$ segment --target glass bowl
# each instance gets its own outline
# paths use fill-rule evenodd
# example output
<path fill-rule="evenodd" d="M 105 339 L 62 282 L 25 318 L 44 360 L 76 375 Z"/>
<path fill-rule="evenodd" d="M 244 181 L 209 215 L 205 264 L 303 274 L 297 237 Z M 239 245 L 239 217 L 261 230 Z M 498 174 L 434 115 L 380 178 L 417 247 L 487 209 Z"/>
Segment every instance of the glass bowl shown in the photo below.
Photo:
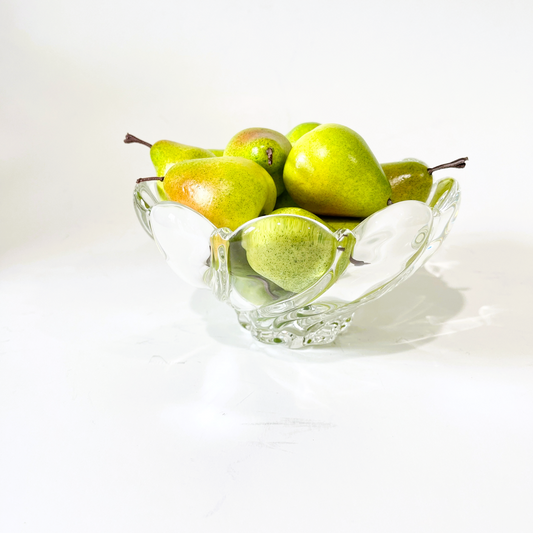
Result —
<path fill-rule="evenodd" d="M 436 181 L 427 202 L 405 201 L 390 205 L 365 219 L 353 230 L 341 229 L 334 231 L 319 222 L 295 215 L 270 215 L 251 220 L 233 231 L 226 228 L 217 228 L 201 214 L 179 203 L 161 200 L 155 181 L 137 183 L 134 192 L 134 206 L 141 225 L 154 240 L 171 268 L 184 280 L 194 286 L 212 290 L 219 299 L 226 302 L 235 310 L 239 323 L 261 342 L 284 345 L 293 348 L 330 343 L 349 326 L 356 308 L 389 292 L 419 269 L 439 247 L 448 234 L 456 217 L 460 201 L 459 184 L 452 177 Z"/>

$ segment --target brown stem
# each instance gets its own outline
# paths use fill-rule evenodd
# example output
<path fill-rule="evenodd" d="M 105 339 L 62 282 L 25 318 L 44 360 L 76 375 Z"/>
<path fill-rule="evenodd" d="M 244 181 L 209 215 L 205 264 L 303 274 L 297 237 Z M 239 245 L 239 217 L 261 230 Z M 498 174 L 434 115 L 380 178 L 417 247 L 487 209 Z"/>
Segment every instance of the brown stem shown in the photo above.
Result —
<path fill-rule="evenodd" d="M 142 182 L 152 181 L 156 181 L 157 180 L 162 182 L 164 179 L 164 177 L 148 177 L 144 178 L 140 178 L 136 180 L 137 185 L 138 184 Z"/>
<path fill-rule="evenodd" d="M 124 143 L 128 144 L 131 143 L 135 143 L 142 144 L 150 148 L 152 147 L 152 144 L 146 142 L 128 133 L 127 133 L 124 139 Z"/>
<path fill-rule="evenodd" d="M 270 287 L 267 281 L 261 277 L 259 276 L 254 275 L 250 275 L 249 277 L 258 279 L 263 284 L 265 289 L 271 297 L 275 300 L 279 299 L 279 296 L 275 295 L 270 289 Z"/>
<path fill-rule="evenodd" d="M 447 163 L 430 168 L 427 169 L 428 173 L 431 175 L 434 171 L 443 169 L 448 168 L 463 168 L 466 166 L 466 162 L 468 159 L 468 157 L 463 157 L 465 158 L 460 158 L 448 163 Z"/>
<path fill-rule="evenodd" d="M 269 166 L 271 166 L 273 162 L 273 149 L 269 147 L 266 151 Z"/>
<path fill-rule="evenodd" d="M 355 266 L 361 266 L 371 264 L 363 261 L 357 260 L 350 256 L 349 261 Z M 338 245 L 337 250 L 344 252 L 346 248 L 339 246 Z"/>
<path fill-rule="evenodd" d="M 355 266 L 362 266 L 370 264 L 366 262 L 354 259 L 355 258 L 350 257 L 350 262 Z"/>

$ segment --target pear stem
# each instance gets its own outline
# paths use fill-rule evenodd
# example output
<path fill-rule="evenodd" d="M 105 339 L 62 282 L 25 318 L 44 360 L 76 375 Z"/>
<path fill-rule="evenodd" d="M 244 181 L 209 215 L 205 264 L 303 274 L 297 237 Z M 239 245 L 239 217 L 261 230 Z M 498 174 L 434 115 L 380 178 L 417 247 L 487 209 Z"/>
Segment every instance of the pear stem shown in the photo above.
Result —
<path fill-rule="evenodd" d="M 271 166 L 273 162 L 273 149 L 269 147 L 266 151 L 269 166 Z"/>
<path fill-rule="evenodd" d="M 148 177 L 144 178 L 140 178 L 136 180 L 137 185 L 138 184 L 142 182 L 152 181 L 156 181 L 157 180 L 162 182 L 164 179 L 164 177 Z"/>
<path fill-rule="evenodd" d="M 363 261 L 357 260 L 350 256 L 349 261 L 355 266 L 361 266 L 371 264 Z M 337 249 L 338 250 L 342 252 L 346 251 L 345 250 L 345 247 L 338 246 Z"/>
<path fill-rule="evenodd" d="M 267 281 L 261 277 L 259 276 L 254 275 L 250 275 L 249 277 L 258 279 L 263 284 L 265 289 L 271 297 L 275 300 L 279 299 L 279 296 L 275 295 L 270 289 L 270 287 Z"/>
<path fill-rule="evenodd" d="M 128 144 L 131 143 L 135 143 L 142 144 L 150 148 L 152 147 L 152 144 L 151 144 L 140 139 L 128 133 L 127 133 L 124 139 L 124 143 Z"/>
<path fill-rule="evenodd" d="M 468 159 L 468 157 L 463 157 L 465 158 L 460 158 L 448 163 L 443 164 L 430 168 L 427 169 L 428 173 L 431 175 L 434 171 L 443 169 L 448 168 L 463 168 L 466 166 L 466 162 Z"/>

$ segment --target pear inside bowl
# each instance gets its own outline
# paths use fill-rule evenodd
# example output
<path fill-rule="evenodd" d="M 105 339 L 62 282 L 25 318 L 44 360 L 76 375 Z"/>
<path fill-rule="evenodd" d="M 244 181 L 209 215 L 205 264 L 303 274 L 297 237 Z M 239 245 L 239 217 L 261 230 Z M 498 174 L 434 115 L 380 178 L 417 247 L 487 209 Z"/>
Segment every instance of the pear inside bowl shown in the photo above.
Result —
<path fill-rule="evenodd" d="M 337 245 L 337 241 L 323 225 L 317 224 L 305 217 L 286 215 L 274 215 L 260 218 L 245 225 L 240 235 L 240 244 L 244 250 L 247 262 L 256 274 L 275 283 L 283 290 L 294 293 L 300 293 L 320 279 L 326 272 L 334 261 Z"/>
<path fill-rule="evenodd" d="M 285 345 L 292 348 L 330 343 L 350 324 L 352 315 L 358 307 L 387 293 L 414 273 L 441 245 L 450 231 L 460 203 L 460 189 L 456 179 L 446 178 L 435 182 L 427 202 L 411 200 L 395 203 L 366 218 L 353 228 L 332 229 L 319 222 L 294 215 L 267 215 L 248 221 L 234 231 L 216 227 L 195 211 L 176 202 L 162 201 L 153 182 L 139 183 L 134 190 L 134 204 L 140 222 L 156 243 L 173 270 L 189 283 L 212 290 L 218 298 L 226 302 L 235 310 L 239 323 L 261 342 Z"/>

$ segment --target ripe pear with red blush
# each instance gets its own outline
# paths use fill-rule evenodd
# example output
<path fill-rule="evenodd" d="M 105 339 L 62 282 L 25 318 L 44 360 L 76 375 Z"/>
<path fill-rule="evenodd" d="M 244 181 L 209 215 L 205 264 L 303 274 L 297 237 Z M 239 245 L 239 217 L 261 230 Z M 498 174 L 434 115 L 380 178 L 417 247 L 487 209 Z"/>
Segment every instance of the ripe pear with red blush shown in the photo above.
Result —
<path fill-rule="evenodd" d="M 224 151 L 224 156 L 243 157 L 255 162 L 265 169 L 272 177 L 276 185 L 277 193 L 279 196 L 285 189 L 283 178 L 283 169 L 288 155 L 291 150 L 291 144 L 287 138 L 282 134 L 274 130 L 256 127 L 243 130 L 235 135 L 229 142 Z"/>
<path fill-rule="evenodd" d="M 159 180 L 169 200 L 188 206 L 204 216 L 219 228 L 225 227 L 234 230 L 251 219 L 268 214 L 273 210 L 276 200 L 276 188 L 271 176 L 257 164 L 243 157 L 218 157 L 188 160 L 175 163 L 167 172 L 163 178 L 142 178 L 138 181 Z"/>

